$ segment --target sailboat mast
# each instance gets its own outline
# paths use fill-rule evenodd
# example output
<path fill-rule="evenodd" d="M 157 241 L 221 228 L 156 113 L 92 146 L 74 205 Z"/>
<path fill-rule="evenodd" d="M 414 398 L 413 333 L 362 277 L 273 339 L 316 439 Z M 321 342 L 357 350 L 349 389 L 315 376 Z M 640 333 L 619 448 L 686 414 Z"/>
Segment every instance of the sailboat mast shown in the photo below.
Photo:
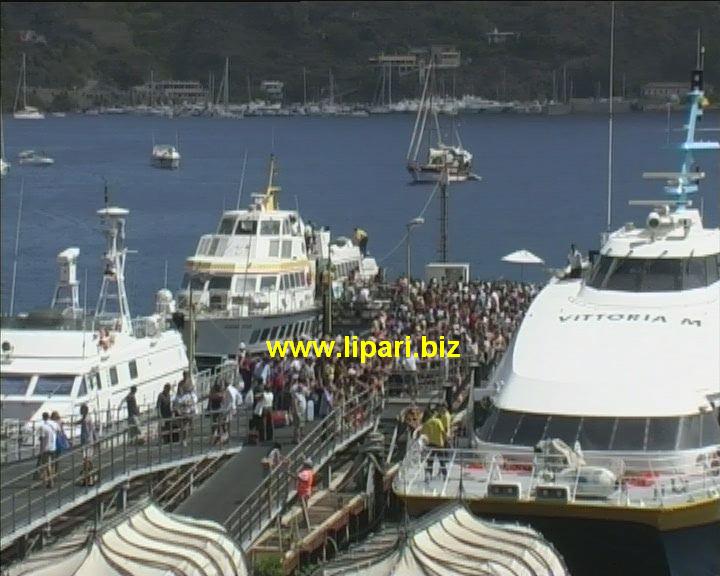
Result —
<path fill-rule="evenodd" d="M 27 76 L 26 65 L 26 54 L 23 52 L 22 72 L 23 70 L 22 78 L 23 76 L 23 108 L 26 109 L 27 107 L 27 84 L 26 80 Z"/>
<path fill-rule="evenodd" d="M 225 66 L 224 90 L 224 106 L 226 111 L 228 110 L 229 100 L 229 57 L 226 57 Z"/>
<path fill-rule="evenodd" d="M 610 44 L 609 99 L 608 147 L 608 170 L 607 193 L 607 224 L 606 229 L 608 233 L 611 229 L 612 217 L 612 186 L 613 164 L 613 95 L 614 73 L 614 39 L 615 17 L 615 4 L 613 0 L 611 3 L 611 21 Z"/>
<path fill-rule="evenodd" d="M 303 67 L 303 105 L 306 106 L 307 104 L 307 84 L 306 73 L 306 69 L 307 68 Z"/>
<path fill-rule="evenodd" d="M 422 138 L 422 133 L 424 129 L 425 119 L 427 114 L 426 109 L 426 97 L 431 70 L 432 64 L 429 65 L 421 97 L 421 101 L 419 106 L 407 155 L 407 159 L 408 161 L 412 156 L 415 161 L 419 150 L 419 142 Z M 421 116 L 423 116 L 422 127 L 418 137 L 418 128 Z M 416 137 L 418 142 L 413 155 L 413 148 L 416 143 Z"/>

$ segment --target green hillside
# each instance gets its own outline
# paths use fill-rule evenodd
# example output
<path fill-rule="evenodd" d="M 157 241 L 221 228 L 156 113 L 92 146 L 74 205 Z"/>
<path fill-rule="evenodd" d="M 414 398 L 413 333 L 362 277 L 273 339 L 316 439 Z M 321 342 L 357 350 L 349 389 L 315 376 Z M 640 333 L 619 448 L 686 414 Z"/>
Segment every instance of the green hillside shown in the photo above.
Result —
<path fill-rule="evenodd" d="M 350 100 L 371 100 L 379 77 L 367 60 L 382 50 L 388 52 L 439 44 L 452 44 L 462 51 L 463 64 L 456 74 L 456 93 L 470 91 L 490 97 L 531 98 L 551 94 L 552 71 L 566 64 L 577 96 L 593 96 L 599 86 L 606 93 L 609 40 L 609 2 L 519 2 L 439 2 L 169 3 L 131 2 L 109 3 L 2 3 L 2 82 L 5 107 L 12 104 L 21 52 L 27 52 L 29 77 L 33 86 L 72 89 L 94 79 L 122 89 L 147 81 L 151 68 L 158 78 L 196 79 L 206 82 L 211 69 L 219 79 L 225 55 L 231 57 L 231 95 L 236 102 L 247 99 L 247 75 L 255 87 L 262 78 L 285 80 L 288 99 L 297 101 L 302 95 L 302 67 L 307 69 L 310 97 L 326 90 L 329 69 L 333 70 L 339 92 Z M 707 51 L 708 80 L 720 86 L 720 2 L 617 2 L 616 42 L 618 90 L 624 74 L 630 95 L 649 80 L 685 80 L 694 58 L 695 30 L 702 25 Z M 485 34 L 495 28 L 521 33 L 520 40 L 495 47 L 488 44 Z M 402 77 L 395 94 L 415 95 L 416 76 Z M 48 44 L 21 43 L 18 32 L 29 29 L 44 36 Z M 452 80 L 448 75 L 446 88 L 449 92 Z"/>

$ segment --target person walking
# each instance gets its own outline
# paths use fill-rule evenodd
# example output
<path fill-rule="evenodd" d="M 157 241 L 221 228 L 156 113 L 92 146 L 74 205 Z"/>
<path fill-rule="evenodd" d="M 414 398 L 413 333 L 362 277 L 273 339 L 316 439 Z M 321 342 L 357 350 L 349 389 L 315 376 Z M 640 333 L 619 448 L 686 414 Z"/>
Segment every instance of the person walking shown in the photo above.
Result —
<path fill-rule="evenodd" d="M 54 462 L 56 451 L 58 426 L 50 419 L 50 415 L 45 411 L 42 415 L 42 421 L 40 425 L 40 477 L 46 488 L 52 488 L 54 485 Z"/>
<path fill-rule="evenodd" d="M 171 386 L 168 382 L 164 387 L 162 392 L 158 395 L 157 404 L 157 411 L 162 423 L 161 424 L 161 434 L 163 443 L 169 443 L 171 440 L 173 413 L 171 391 Z"/>
<path fill-rule="evenodd" d="M 300 502 L 308 531 L 311 530 L 308 507 L 308 501 L 312 494 L 313 487 L 315 478 L 312 460 L 310 458 L 306 458 L 303 463 L 301 468 L 297 476 L 296 492 Z"/>
<path fill-rule="evenodd" d="M 80 441 L 82 449 L 83 464 L 83 468 L 79 483 L 84 486 L 93 486 L 97 480 L 97 475 L 95 471 L 93 462 L 95 446 L 97 442 L 98 438 L 97 432 L 93 421 L 89 414 L 89 409 L 87 404 L 82 404 L 80 408 L 81 419 L 80 424 Z"/>
<path fill-rule="evenodd" d="M 433 468 L 435 459 L 437 459 L 439 464 L 439 470 L 443 477 L 446 477 L 445 459 L 444 451 L 445 447 L 446 433 L 444 424 L 437 410 L 433 410 L 431 416 L 423 425 L 421 429 L 421 434 L 426 437 L 430 449 L 427 460 L 425 480 L 429 482 L 433 475 Z"/>
<path fill-rule="evenodd" d="M 179 390 L 174 403 L 174 409 L 179 419 L 180 433 L 180 437 L 183 447 L 188 447 L 188 438 L 191 432 L 193 416 L 197 413 L 197 396 L 194 391 L 194 387 L 190 378 L 186 377 L 180 385 L 181 389 Z"/>
<path fill-rule="evenodd" d="M 128 440 L 132 443 L 140 443 L 141 436 L 139 419 L 140 415 L 140 412 L 136 397 L 137 390 L 137 386 L 133 385 L 125 399 L 127 410 Z"/>

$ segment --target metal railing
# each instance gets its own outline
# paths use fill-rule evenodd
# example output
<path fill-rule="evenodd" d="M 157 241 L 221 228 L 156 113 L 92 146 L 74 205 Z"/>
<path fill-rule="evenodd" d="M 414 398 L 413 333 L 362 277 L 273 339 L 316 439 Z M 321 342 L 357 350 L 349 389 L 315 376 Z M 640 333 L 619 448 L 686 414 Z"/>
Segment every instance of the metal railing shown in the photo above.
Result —
<path fill-rule="evenodd" d="M 477 363 L 477 359 L 473 356 L 462 356 L 461 358 L 417 360 L 417 371 L 411 371 L 400 368 L 394 369 L 388 376 L 384 384 L 386 395 L 390 397 L 434 398 L 441 399 L 445 393 L 443 387 L 445 383 L 452 384 L 459 375 L 461 379 L 466 379 L 469 375 L 470 371 Z"/>
<path fill-rule="evenodd" d="M 616 507 L 658 508 L 703 501 L 720 500 L 720 447 L 669 455 L 659 453 L 643 455 L 629 454 L 586 455 L 574 462 L 563 455 L 535 453 L 530 451 L 500 452 L 484 449 L 469 450 L 429 448 L 415 441 L 409 448 L 394 481 L 394 488 L 397 493 L 414 496 L 464 497 L 470 499 L 481 499 L 496 496 L 506 489 L 516 500 L 533 501 L 544 498 L 561 498 L 570 503 L 592 500 L 595 504 Z M 494 494 L 493 485 L 501 491 Z"/>
<path fill-rule="evenodd" d="M 227 530 L 246 549 L 271 523 L 296 494 L 297 475 L 304 460 L 310 457 L 315 468 L 321 467 L 338 451 L 367 431 L 373 429 L 381 413 L 383 405 L 382 398 L 373 393 L 364 393 L 347 401 L 342 405 L 336 408 L 311 431 L 256 488 L 229 516 L 224 523 Z"/>
<path fill-rule="evenodd" d="M 0 432 L 0 463 L 8 463 L 37 458 L 40 451 L 39 434 L 41 419 L 23 422 L 16 420 L 3 420 Z M 193 378 L 197 396 L 201 400 L 208 396 L 210 389 L 217 378 L 232 379 L 238 380 L 237 364 L 228 363 L 198 373 Z M 124 401 L 113 410 L 102 410 L 96 414 L 91 412 L 99 432 L 105 434 L 120 431 L 128 426 L 127 406 Z M 81 417 L 74 413 L 63 420 L 63 429 L 71 445 L 79 443 L 80 423 Z M 156 401 L 139 405 L 141 423 L 157 417 Z M 81 403 L 76 404 L 78 410 Z"/>
<path fill-rule="evenodd" d="M 11 478 L 4 477 L 0 490 L 0 535 L 3 548 L 17 537 L 49 522 L 53 519 L 121 483 L 149 472 L 154 472 L 205 458 L 210 454 L 223 454 L 239 450 L 241 440 L 246 437 L 248 419 L 245 410 L 224 418 L 221 413 L 202 412 L 193 416 L 153 420 L 148 419 L 139 430 L 123 430 L 103 437 L 91 444 L 74 448 L 52 461 L 54 468 L 53 483 L 45 482 L 44 472 L 48 466 L 43 459 L 39 466 L 13 466 Z M 224 421 L 228 439 L 219 442 L 218 425 Z"/>

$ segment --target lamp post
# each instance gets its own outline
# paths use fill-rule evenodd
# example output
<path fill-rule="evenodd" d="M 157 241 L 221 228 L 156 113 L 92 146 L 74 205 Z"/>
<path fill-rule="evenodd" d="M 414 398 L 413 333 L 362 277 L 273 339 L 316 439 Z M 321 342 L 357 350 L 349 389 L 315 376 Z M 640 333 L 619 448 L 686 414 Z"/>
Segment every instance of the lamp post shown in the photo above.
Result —
<path fill-rule="evenodd" d="M 409 282 L 411 273 L 411 232 L 414 227 L 424 224 L 424 218 L 418 217 L 413 219 L 407 223 L 406 248 L 406 275 Z"/>

